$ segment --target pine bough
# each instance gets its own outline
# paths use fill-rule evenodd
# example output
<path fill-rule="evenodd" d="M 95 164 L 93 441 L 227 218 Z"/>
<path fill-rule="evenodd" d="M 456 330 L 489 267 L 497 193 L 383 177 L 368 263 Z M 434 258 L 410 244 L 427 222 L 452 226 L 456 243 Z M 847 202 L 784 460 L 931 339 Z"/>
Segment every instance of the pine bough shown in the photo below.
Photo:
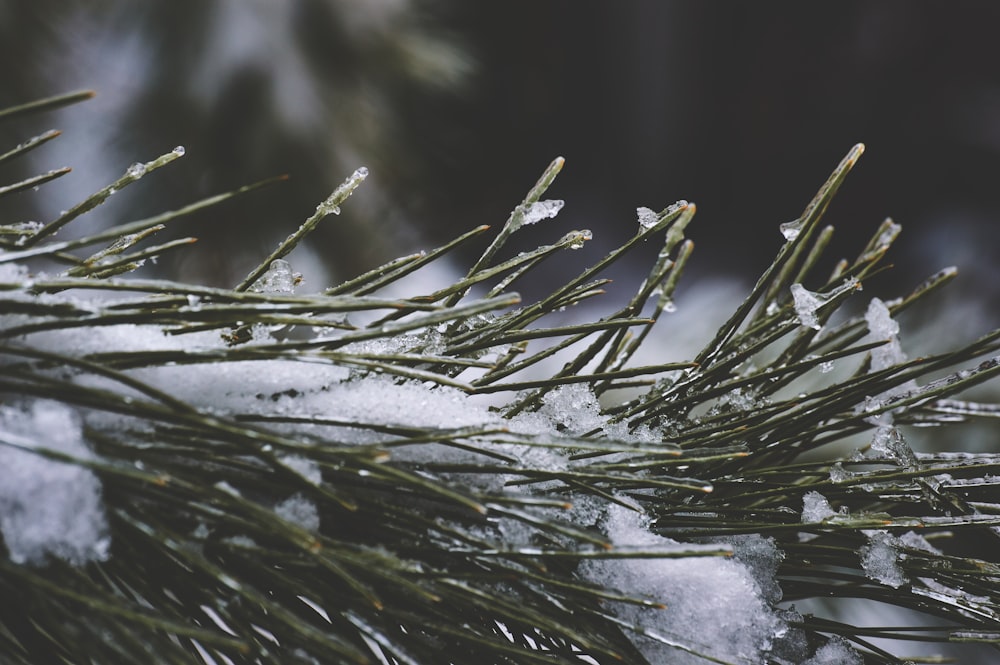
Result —
<path fill-rule="evenodd" d="M 532 251 L 506 256 L 503 245 L 518 228 L 559 214 L 562 202 L 541 199 L 564 163 L 553 162 L 463 277 L 428 294 L 412 274 L 489 234 L 483 225 L 434 250 L 406 256 L 319 293 L 303 295 L 287 257 L 301 240 L 360 186 L 367 172 L 359 169 L 294 233 L 232 290 L 123 276 L 191 238 L 140 248 L 152 235 L 189 213 L 256 189 L 271 180 L 80 238 L 59 240 L 56 232 L 130 183 L 184 155 L 182 147 L 125 171 L 121 178 L 47 224 L 3 222 L 0 251 L 0 659 L 7 663 L 207 662 L 222 663 L 900 663 L 911 641 L 995 644 L 1000 640 L 999 453 L 917 453 L 905 442 L 908 428 L 995 417 L 997 408 L 956 398 L 1000 371 L 996 331 L 960 349 L 908 360 L 898 343 L 896 316 L 951 279 L 954 270 L 939 272 L 904 298 L 870 301 L 852 316 L 841 308 L 876 271 L 900 228 L 884 223 L 854 261 L 843 261 L 825 278 L 815 270 L 833 231 L 819 220 L 863 148 L 856 146 L 795 222 L 780 227 L 786 241 L 742 304 L 688 362 L 639 365 L 635 355 L 666 311 L 693 246 L 683 235 L 696 207 L 683 201 L 658 212 L 640 207 L 634 237 L 538 301 L 524 303 L 511 290 L 541 263 L 591 237 L 577 230 Z M 552 315 L 601 293 L 603 270 L 654 239 L 663 248 L 628 303 L 598 320 L 552 324 Z M 855 625 L 850 614 L 860 601 L 896 618 L 887 625 Z M 3 111 L 5 118 L 79 101 L 90 93 L 75 93 Z M 65 173 L 61 169 L 2 188 L 0 196 L 34 188 Z M 6 162 L 56 137 L 49 131 L 0 156 Z"/>

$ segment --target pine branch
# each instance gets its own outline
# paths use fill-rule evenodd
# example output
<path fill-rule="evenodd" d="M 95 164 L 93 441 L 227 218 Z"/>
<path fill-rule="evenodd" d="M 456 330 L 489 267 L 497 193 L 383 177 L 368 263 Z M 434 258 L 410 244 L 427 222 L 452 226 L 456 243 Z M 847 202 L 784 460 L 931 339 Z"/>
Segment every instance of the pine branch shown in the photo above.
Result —
<path fill-rule="evenodd" d="M 634 363 L 666 311 L 694 246 L 683 237 L 696 207 L 683 201 L 658 213 L 639 208 L 637 232 L 621 246 L 533 303 L 507 291 L 535 267 L 590 237 L 582 230 L 514 258 L 496 261 L 506 240 L 525 223 L 557 214 L 562 203 L 540 200 L 564 164 L 554 160 L 476 261 L 455 283 L 427 295 L 410 286 L 412 273 L 487 233 L 483 225 L 430 252 L 403 257 L 317 294 L 298 294 L 289 263 L 297 244 L 360 185 L 366 174 L 358 170 L 233 290 L 119 275 L 164 252 L 182 250 L 193 238 L 146 245 L 165 224 L 275 181 L 266 181 L 75 240 L 56 241 L 53 234 L 136 178 L 181 156 L 175 151 L 129 172 L 44 227 L 1 226 L 14 239 L 0 251 L 0 486 L 0 593 L 19 602 L 0 604 L 0 658 L 6 662 L 485 663 L 803 662 L 819 648 L 850 656 L 849 644 L 869 663 L 900 663 L 903 659 L 870 639 L 996 644 L 1000 626 L 999 502 L 1000 453 L 915 453 L 904 440 L 908 423 L 939 427 L 995 418 L 1000 406 L 962 400 L 963 392 L 1000 374 L 1000 330 L 961 347 L 908 360 L 900 352 L 893 318 L 951 279 L 954 270 L 941 271 L 899 301 L 871 301 L 866 313 L 831 320 L 878 272 L 899 227 L 883 224 L 855 258 L 824 278 L 816 275 L 833 231 L 820 220 L 863 147 L 854 147 L 795 223 L 782 226 L 786 241 L 742 304 L 690 362 Z M 627 303 L 597 320 L 550 324 L 545 316 L 599 294 L 604 270 L 653 237 L 663 248 Z M 787 603 L 852 597 L 926 614 L 927 626 L 857 626 L 839 615 L 798 614 Z M 0 119 L 81 99 L 72 94 L 0 112 Z M 59 134 L 50 131 L 3 156 L 15 158 Z M 69 266 L 63 274 L 31 273 L 40 260 Z M 555 372 L 540 369 L 560 351 L 574 356 Z M 47 511 L 35 532 L 21 527 L 39 507 Z M 389 286 L 408 298 L 379 296 Z"/>

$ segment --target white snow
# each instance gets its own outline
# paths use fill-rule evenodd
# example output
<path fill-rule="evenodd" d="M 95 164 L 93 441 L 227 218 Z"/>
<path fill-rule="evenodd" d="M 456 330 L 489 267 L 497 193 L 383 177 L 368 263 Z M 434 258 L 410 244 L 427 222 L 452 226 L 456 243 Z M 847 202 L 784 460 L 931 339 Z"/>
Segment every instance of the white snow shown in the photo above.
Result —
<path fill-rule="evenodd" d="M 806 524 L 811 523 L 818 523 L 830 517 L 838 515 L 832 508 L 827 499 L 821 493 L 814 491 L 809 491 L 803 497 L 803 501 L 802 522 Z"/>
<path fill-rule="evenodd" d="M 899 539 L 893 536 L 884 530 L 870 530 L 865 532 L 869 542 L 861 548 L 860 552 L 862 567 L 869 578 L 891 587 L 898 588 L 909 581 L 899 564 Z"/>
<path fill-rule="evenodd" d="M 865 318 L 869 331 L 863 342 L 887 341 L 888 343 L 870 350 L 870 371 L 874 372 L 890 368 L 907 360 L 907 356 L 902 350 L 898 337 L 899 325 L 891 316 L 888 306 L 879 298 L 872 298 L 867 308 Z M 913 379 L 875 396 L 870 396 L 860 408 L 869 411 L 878 409 L 898 396 L 918 389 L 918 385 Z M 868 418 L 869 422 L 882 426 L 892 425 L 893 417 L 891 412 L 885 412 Z"/>
<path fill-rule="evenodd" d="M 490 403 L 473 399 L 458 389 L 424 384 L 358 370 L 313 358 L 314 362 L 279 360 L 167 365 L 129 370 L 130 376 L 170 392 L 172 396 L 214 414 L 283 414 L 347 422 L 449 429 L 474 426 L 504 427 L 516 434 L 543 434 L 556 439 L 598 430 L 614 440 L 654 441 L 658 435 L 645 428 L 630 434 L 625 426 L 609 424 L 589 386 L 580 383 L 557 387 L 546 394 L 538 411 L 506 420 L 488 409 Z M 736 556 L 594 561 L 581 569 L 587 578 L 627 595 L 650 598 L 668 605 L 666 610 L 614 604 L 617 617 L 680 644 L 690 644 L 717 657 L 760 659 L 789 629 L 771 605 L 781 597 L 773 576 L 780 556 L 771 541 L 755 536 L 735 538 L 720 546 L 731 546 Z M 73 331 L 53 331 L 31 335 L 31 344 L 76 356 L 110 349 L 183 348 L 189 352 L 211 353 L 225 348 L 216 332 L 170 337 L 151 326 L 110 326 L 82 336 Z M 588 507 L 582 502 L 572 510 L 575 518 L 603 525 L 615 548 L 718 549 L 719 544 L 685 545 L 652 533 L 644 515 L 596 500 Z M 90 517 L 85 546 L 78 535 L 72 547 L 59 543 L 67 534 L 48 533 L 35 544 L 35 552 L 54 552 L 78 562 L 107 555 L 97 480 L 74 467 L 65 467 L 88 480 Z M 339 444 L 384 442 L 392 437 L 364 428 L 314 423 L 273 426 L 308 440 L 333 440 Z M 276 515 L 312 532 L 321 528 L 316 504 L 302 494 L 295 494 L 273 505 Z M 498 449 L 524 463 L 554 470 L 570 463 L 565 450 L 512 444 Z M 433 331 L 352 346 L 355 351 L 390 353 L 406 350 L 407 345 L 433 343 Z M 464 458 L 471 454 L 441 445 L 388 448 L 395 459 Z M 295 285 L 289 265 L 278 259 L 254 288 L 286 292 Z M 700 660 L 648 637 L 636 636 L 637 644 L 656 661 L 660 655 L 681 663 Z M 276 461 L 314 484 L 323 482 L 319 467 L 300 455 L 284 454 Z M 498 525 L 506 547 L 528 546 L 532 529 L 506 519 Z M 71 506 L 51 501 L 39 502 L 80 525 L 79 498 Z M 60 431 L 79 442 L 79 426 L 64 406 L 50 405 L 65 415 Z M 110 388 L 107 379 L 81 376 L 76 379 Z M 504 478 L 492 476 L 476 481 L 491 489 Z M 102 415 L 101 426 L 115 426 L 114 415 Z M 39 423 L 30 422 L 24 430 L 41 431 Z M 218 488 L 236 494 L 238 490 L 219 482 Z"/>
<path fill-rule="evenodd" d="M 762 598 L 763 592 L 752 569 L 736 558 L 720 557 L 688 557 L 672 559 L 597 560 L 585 562 L 580 569 L 586 578 L 626 594 L 662 603 L 667 607 L 660 609 L 615 603 L 614 608 L 618 617 L 666 640 L 690 645 L 715 658 L 735 662 L 763 662 L 775 639 L 788 627 Z M 665 549 L 689 549 L 693 547 L 652 533 L 646 518 L 639 513 L 614 505 L 608 509 L 606 529 L 615 547 L 631 547 Z M 702 658 L 678 649 L 651 637 L 639 636 L 634 640 L 645 656 L 652 663 L 692 664 L 705 662 Z M 748 543 L 747 550 L 761 554 L 761 543 Z"/>
<path fill-rule="evenodd" d="M 659 217 L 657 213 L 648 207 L 640 207 L 636 208 L 638 224 L 644 229 L 648 229 L 655 226 Z"/>
<path fill-rule="evenodd" d="M 316 504 L 300 494 L 296 494 L 276 505 L 275 512 L 278 516 L 307 530 L 314 532 L 318 531 L 320 524 L 320 520 Z"/>
<path fill-rule="evenodd" d="M 897 537 L 885 530 L 865 530 L 868 541 L 860 550 L 861 563 L 866 574 L 869 578 L 891 587 L 898 588 L 910 582 L 899 562 L 907 557 L 905 549 L 941 554 L 941 552 L 927 541 L 924 537 L 912 531 Z M 925 585 L 933 588 L 936 582 L 929 578 L 921 578 Z"/>
<path fill-rule="evenodd" d="M 842 638 L 835 637 L 830 639 L 827 643 L 818 648 L 815 654 L 810 658 L 802 663 L 802 665 L 863 665 L 863 660 L 860 654 L 851 647 L 847 641 Z"/>
<path fill-rule="evenodd" d="M 869 329 L 869 337 L 865 341 L 873 341 L 888 340 L 889 343 L 871 350 L 871 370 L 876 371 L 890 367 L 906 360 L 906 356 L 902 350 L 897 336 L 899 332 L 899 325 L 892 317 L 886 304 L 878 298 L 872 298 L 866 311 L 865 319 Z"/>
<path fill-rule="evenodd" d="M 55 401 L 37 400 L 20 408 L 13 406 L 0 406 L 0 484 L 0 528 L 11 560 L 16 563 L 41 564 L 49 554 L 79 565 L 90 561 L 107 559 L 110 545 L 106 518 L 102 504 L 100 482 L 91 471 L 78 465 L 52 460 L 28 451 L 43 448 L 81 459 L 89 459 L 93 456 L 82 437 L 80 421 L 72 409 Z M 5 444 L 15 444 L 30 450 L 18 449 Z"/>
<path fill-rule="evenodd" d="M 821 327 L 818 321 L 816 311 L 827 299 L 807 290 L 800 284 L 792 284 L 790 288 L 793 298 L 795 310 L 802 325 L 818 330 Z"/>
<path fill-rule="evenodd" d="M 902 433 L 896 426 L 878 426 L 871 442 L 871 452 L 876 459 L 888 459 L 901 466 L 908 468 L 916 468 L 918 464 L 917 457 L 905 440 Z"/>
<path fill-rule="evenodd" d="M 595 429 L 599 430 L 605 427 L 607 420 L 600 413 L 600 406 L 590 387 L 585 384 L 571 384 L 554 388 L 542 398 L 543 407 L 536 412 L 527 412 L 520 415 L 512 421 L 513 430 L 528 434 L 542 434 L 560 430 L 570 434 L 581 435 Z"/>
<path fill-rule="evenodd" d="M 562 200 L 544 200 L 525 205 L 518 206 L 522 216 L 521 225 L 528 225 L 534 224 L 542 220 L 556 217 L 563 207 L 565 202 Z"/>
<path fill-rule="evenodd" d="M 517 444 L 519 435 L 543 435 L 555 443 L 563 436 L 578 437 L 595 430 L 614 441 L 662 442 L 662 434 L 645 428 L 630 432 L 625 425 L 609 423 L 589 386 L 581 383 L 557 387 L 545 395 L 540 409 L 506 420 L 488 409 L 491 402 L 472 398 L 456 388 L 423 384 L 335 363 L 320 355 L 303 355 L 308 360 L 277 360 L 165 365 L 127 370 L 127 374 L 215 416 L 294 415 L 310 422 L 269 426 L 309 445 L 326 440 L 338 445 L 388 443 L 393 437 L 364 427 L 344 427 L 330 422 L 447 429 L 470 427 L 507 428 L 513 442 L 497 448 L 522 464 L 554 470 L 585 462 L 571 461 L 565 449 Z M 734 556 L 589 560 L 580 567 L 581 575 L 614 591 L 664 604 L 665 609 L 608 602 L 607 609 L 627 624 L 635 624 L 648 634 L 635 636 L 636 643 L 652 662 L 701 663 L 703 659 L 669 644 L 688 645 L 715 658 L 737 662 L 763 662 L 770 653 L 797 653 L 794 663 L 809 655 L 783 613 L 774 607 L 782 598 L 775 577 L 781 554 L 769 538 L 739 535 L 713 544 L 680 543 L 654 533 L 638 502 L 619 496 L 638 510 L 632 511 L 597 498 L 578 500 L 568 514 L 576 524 L 602 528 L 616 550 L 636 548 L 664 551 L 731 548 Z M 15 561 L 36 561 L 51 553 L 77 563 L 108 557 L 109 544 L 97 477 L 78 467 L 57 464 L 14 450 L 19 464 L 29 463 L 46 471 L 16 472 L 21 481 L 0 487 L 0 508 L 4 535 Z M 30 345 L 74 356 L 112 350 L 183 349 L 189 353 L 212 354 L 226 349 L 217 331 L 170 337 L 154 326 L 119 325 L 87 330 L 51 331 L 29 335 Z M 80 457 L 89 455 L 80 433 L 80 420 L 67 406 L 39 401 L 26 412 L 3 406 L 0 435 L 59 437 Z M 19 516 L 9 493 L 44 492 L 49 528 L 31 541 L 8 528 Z M 346 346 L 340 351 L 371 354 L 401 353 L 417 347 L 433 350 L 439 331 L 432 329 Z M 268 504 L 279 517 L 315 533 L 321 527 L 317 504 L 299 492 Z M 292 294 L 299 278 L 284 259 L 277 259 L 252 288 L 257 292 Z M 386 448 L 396 460 L 469 460 L 472 453 L 442 445 Z M 498 520 L 496 531 L 503 547 L 532 547 L 533 528 L 518 520 Z M 316 486 L 324 482 L 319 466 L 304 457 L 284 451 L 276 461 Z M 836 514 L 822 496 L 814 492 L 805 495 L 803 522 L 816 522 Z M 74 380 L 119 391 L 126 390 L 108 379 L 80 374 Z M 542 202 L 542 208 L 525 211 L 526 216 L 552 217 L 562 202 Z M 24 281 L 24 271 L 0 264 L 0 281 Z M 66 300 L 89 312 L 103 305 L 59 294 L 43 297 Z M 86 423 L 114 427 L 116 415 L 85 414 Z M 497 490 L 506 478 L 494 475 L 476 480 L 483 489 Z M 50 485 L 54 470 L 73 473 L 73 482 L 62 482 L 56 492 Z M 735 391 L 725 399 L 751 407 L 752 396 Z M 0 326 L 23 321 L 24 317 L 5 317 Z M 220 482 L 218 488 L 236 494 L 237 489 Z M 43 482 L 43 488 L 28 488 L 29 480 Z M 27 519 L 14 526 L 24 531 Z M 0 446 L 0 457 L 12 452 Z"/>

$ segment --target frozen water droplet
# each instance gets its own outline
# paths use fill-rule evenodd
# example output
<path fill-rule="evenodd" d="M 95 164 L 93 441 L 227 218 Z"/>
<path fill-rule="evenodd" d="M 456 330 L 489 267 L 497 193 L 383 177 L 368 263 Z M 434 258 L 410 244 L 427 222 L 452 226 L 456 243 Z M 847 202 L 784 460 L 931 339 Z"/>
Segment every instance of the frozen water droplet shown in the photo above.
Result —
<path fill-rule="evenodd" d="M 677 201 L 666 208 L 664 212 L 664 216 L 668 216 L 673 214 L 690 205 L 687 200 L 682 199 Z"/>
<path fill-rule="evenodd" d="M 592 239 L 592 233 L 588 230 L 582 230 L 582 231 L 575 233 L 572 241 L 569 245 L 569 248 L 575 250 L 582 248 L 586 241 Z"/>
<path fill-rule="evenodd" d="M 849 480 L 853 477 L 852 473 L 844 469 L 841 462 L 838 462 L 831 466 L 829 474 L 831 482 L 836 483 L 840 483 Z"/>
<path fill-rule="evenodd" d="M 833 361 L 826 361 L 819 364 L 818 367 L 820 373 L 828 373 L 833 370 L 835 365 Z"/>
<path fill-rule="evenodd" d="M 818 330 L 821 328 L 816 315 L 816 310 L 827 300 L 815 293 L 808 291 L 801 284 L 797 283 L 791 285 L 790 289 L 794 300 L 795 310 L 802 325 Z"/>
<path fill-rule="evenodd" d="M 651 209 L 646 207 L 638 207 L 636 210 L 639 225 L 646 230 L 656 225 L 658 218 L 657 213 Z"/>
<path fill-rule="evenodd" d="M 270 265 L 268 269 L 254 284 L 251 288 L 251 291 L 267 293 L 293 293 L 297 281 L 297 276 L 292 272 L 290 264 L 286 261 L 282 259 L 275 259 Z"/>
<path fill-rule="evenodd" d="M 172 151 L 172 153 L 178 156 L 182 156 L 186 153 L 184 146 L 179 146 L 175 147 Z"/>
<path fill-rule="evenodd" d="M 877 457 L 890 459 L 907 468 L 915 468 L 918 464 L 917 458 L 912 449 L 905 440 L 900 430 L 892 426 L 879 426 L 876 431 L 871 443 L 871 450 Z"/>
<path fill-rule="evenodd" d="M 859 289 L 860 285 L 856 279 L 850 277 L 834 290 L 828 293 L 818 293 L 810 292 L 798 283 L 791 285 L 790 289 L 793 297 L 795 310 L 802 325 L 818 330 L 821 328 L 816 312 L 819 308 L 836 297 L 846 292 Z"/>
<path fill-rule="evenodd" d="M 526 206 L 519 206 L 522 214 L 521 225 L 528 225 L 536 223 L 544 219 L 550 218 L 554 218 L 564 206 L 564 200 L 546 200 L 533 203 Z"/>
<path fill-rule="evenodd" d="M 902 226 L 893 222 L 890 220 L 886 220 L 884 227 L 876 242 L 876 246 L 879 247 L 889 246 L 896 238 L 902 230 Z"/>
<path fill-rule="evenodd" d="M 776 314 L 780 311 L 780 307 L 777 302 L 772 300 L 773 301 L 769 302 L 765 309 L 765 312 L 768 316 L 772 316 Z"/>
<path fill-rule="evenodd" d="M 798 237 L 801 231 L 802 223 L 802 219 L 796 219 L 789 222 L 781 224 L 778 228 L 787 241 L 791 241 Z"/>
<path fill-rule="evenodd" d="M 141 163 L 137 162 L 129 166 L 126 172 L 128 176 L 136 179 L 141 178 L 145 174 L 146 170 L 146 166 Z"/>
<path fill-rule="evenodd" d="M 677 307 L 672 299 L 667 301 L 664 305 L 663 310 L 669 313 L 677 312 Z"/>

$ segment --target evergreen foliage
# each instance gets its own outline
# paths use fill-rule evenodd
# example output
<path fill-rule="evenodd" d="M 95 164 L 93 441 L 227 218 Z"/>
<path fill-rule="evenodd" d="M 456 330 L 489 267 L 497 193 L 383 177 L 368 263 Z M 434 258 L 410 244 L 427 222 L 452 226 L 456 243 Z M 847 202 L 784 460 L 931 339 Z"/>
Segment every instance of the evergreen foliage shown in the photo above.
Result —
<path fill-rule="evenodd" d="M 211 662 L 256 663 L 643 663 L 662 653 L 699 662 L 752 662 L 749 656 L 719 656 L 703 635 L 655 630 L 647 619 L 673 600 L 615 587 L 594 573 L 636 561 L 735 556 L 756 537 L 774 539 L 777 591 L 763 593 L 770 605 L 814 599 L 861 599 L 916 611 L 929 619 L 920 625 L 873 627 L 787 609 L 777 613 L 789 628 L 767 648 L 770 663 L 802 662 L 834 637 L 846 639 L 869 663 L 902 663 L 872 638 L 996 644 L 1000 641 L 999 453 L 913 453 L 899 426 L 955 426 L 956 421 L 996 417 L 996 407 L 956 399 L 960 393 L 1000 373 L 1000 331 L 960 348 L 908 360 L 896 351 L 891 319 L 949 281 L 955 271 L 938 272 L 910 294 L 852 315 L 840 308 L 878 271 L 899 227 L 883 224 L 853 261 L 841 261 L 829 277 L 815 274 L 833 230 L 819 221 L 863 148 L 852 149 L 794 224 L 784 226 L 786 241 L 745 300 L 690 362 L 637 366 L 631 360 L 671 301 L 693 246 L 683 234 L 696 209 L 683 201 L 658 213 L 642 210 L 634 237 L 536 302 L 524 303 L 509 290 L 555 253 L 584 244 L 590 233 L 576 230 L 547 245 L 500 261 L 505 241 L 524 224 L 555 213 L 541 198 L 564 164 L 554 160 L 462 279 L 432 293 L 380 297 L 387 287 L 404 293 L 412 273 L 491 231 L 483 225 L 434 250 L 406 256 L 314 295 L 299 295 L 284 257 L 326 216 L 337 212 L 366 175 L 359 169 L 294 233 L 232 290 L 125 276 L 154 256 L 183 248 L 190 239 L 137 248 L 185 214 L 271 184 L 273 179 L 77 239 L 58 240 L 55 233 L 136 179 L 183 156 L 180 149 L 128 169 L 121 178 L 46 225 L 0 222 L 0 408 L 30 413 L 33 404 L 56 402 L 82 418 L 82 437 L 93 454 L 67 452 L 44 437 L 0 426 L 0 448 L 88 470 L 100 483 L 109 549 L 19 557 L 4 526 L 8 555 L 0 558 L 0 659 L 7 663 Z M 146 376 L 197 367 L 223 384 L 227 372 L 257 363 L 263 374 L 283 363 L 340 370 L 359 390 L 375 375 L 385 385 L 474 399 L 495 393 L 496 421 L 484 426 L 419 424 L 306 412 L 293 406 L 311 390 L 303 384 L 276 394 L 246 386 L 247 402 L 231 409 L 192 402 Z M 663 248 L 629 302 L 590 324 L 551 325 L 544 318 L 601 293 L 603 270 L 654 238 Z M 601 399 L 600 417 L 545 433 L 509 425 L 548 408 L 569 386 Z M 642 514 L 657 538 L 626 547 L 614 542 L 612 522 L 625 513 Z M 66 332 L 103 342 L 85 352 L 55 349 L 40 340 Z M 147 349 L 109 333 L 124 327 L 135 333 L 161 329 L 170 343 Z M 0 119 L 86 99 L 82 92 L 0 112 Z M 860 434 L 872 447 L 845 458 L 835 445 Z M 55 171 L 0 189 L 5 196 L 60 177 Z M 0 156 L 6 162 L 56 137 L 48 132 Z M 575 356 L 554 373 L 544 371 L 552 357 L 568 348 Z M 63 270 L 32 275 L 19 265 L 43 260 Z M 0 497 L 2 515 L 23 509 Z M 224 340 L 215 345 L 185 344 L 187 338 Z"/>

